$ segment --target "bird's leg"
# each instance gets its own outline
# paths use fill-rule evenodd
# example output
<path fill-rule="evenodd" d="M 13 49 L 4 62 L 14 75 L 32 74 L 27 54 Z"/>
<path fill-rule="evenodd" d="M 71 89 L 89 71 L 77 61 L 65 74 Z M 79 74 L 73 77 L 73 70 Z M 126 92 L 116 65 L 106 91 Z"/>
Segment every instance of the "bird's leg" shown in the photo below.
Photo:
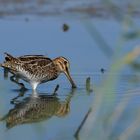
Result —
<path fill-rule="evenodd" d="M 15 76 L 15 79 L 18 83 L 19 81 L 19 77 L 17 76 Z"/>
<path fill-rule="evenodd" d="M 17 77 L 14 75 L 10 77 L 10 80 L 15 83 L 21 87 L 21 89 L 26 89 L 23 83 L 19 83 Z"/>
<path fill-rule="evenodd" d="M 25 90 L 21 90 L 19 94 L 17 95 L 19 96 L 17 96 L 12 99 L 11 99 L 10 103 L 13 104 L 15 104 L 21 102 L 17 100 L 18 98 L 23 97 L 26 91 Z"/>
<path fill-rule="evenodd" d="M 58 94 L 56 92 L 58 91 L 59 87 L 59 85 L 57 84 L 54 90 L 53 95 L 54 95 Z"/>
<path fill-rule="evenodd" d="M 8 69 L 6 68 L 4 68 L 4 79 L 7 79 L 8 77 Z"/>

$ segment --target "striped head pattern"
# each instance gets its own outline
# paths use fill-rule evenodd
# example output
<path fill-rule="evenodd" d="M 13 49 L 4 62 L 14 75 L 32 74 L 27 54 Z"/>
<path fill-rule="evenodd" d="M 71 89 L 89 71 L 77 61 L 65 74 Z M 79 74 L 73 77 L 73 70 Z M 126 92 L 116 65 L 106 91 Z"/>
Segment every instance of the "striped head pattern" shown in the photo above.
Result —
<path fill-rule="evenodd" d="M 52 61 L 56 64 L 57 68 L 60 72 L 65 72 L 68 68 L 69 70 L 70 65 L 68 60 L 66 58 L 62 57 L 59 57 L 55 59 Z"/>
<path fill-rule="evenodd" d="M 68 60 L 66 58 L 62 57 L 57 57 L 59 58 L 55 58 L 53 61 L 55 65 L 56 65 L 58 70 L 60 73 L 64 73 L 66 75 L 70 82 L 72 86 L 72 88 L 76 88 L 76 86 L 73 80 L 70 75 L 69 68 L 70 70 L 70 64 Z"/>

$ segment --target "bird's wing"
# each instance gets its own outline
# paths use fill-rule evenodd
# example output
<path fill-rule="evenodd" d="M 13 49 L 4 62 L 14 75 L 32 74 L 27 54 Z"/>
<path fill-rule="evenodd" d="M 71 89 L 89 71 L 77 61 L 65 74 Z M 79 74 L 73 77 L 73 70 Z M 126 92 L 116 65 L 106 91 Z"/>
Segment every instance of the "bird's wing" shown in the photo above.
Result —
<path fill-rule="evenodd" d="M 40 59 L 42 58 L 38 59 L 33 59 L 31 60 L 30 58 L 30 61 L 26 61 L 26 63 L 22 63 L 22 67 L 23 69 L 31 74 L 40 75 L 44 75 L 43 77 L 48 74 L 52 72 L 54 69 L 55 71 L 55 66 L 52 60 L 48 58 L 44 59 Z"/>
<path fill-rule="evenodd" d="M 52 60 L 46 56 L 42 55 L 26 55 L 18 57 L 19 60 L 25 62 L 36 60 L 44 59 L 47 60 Z"/>

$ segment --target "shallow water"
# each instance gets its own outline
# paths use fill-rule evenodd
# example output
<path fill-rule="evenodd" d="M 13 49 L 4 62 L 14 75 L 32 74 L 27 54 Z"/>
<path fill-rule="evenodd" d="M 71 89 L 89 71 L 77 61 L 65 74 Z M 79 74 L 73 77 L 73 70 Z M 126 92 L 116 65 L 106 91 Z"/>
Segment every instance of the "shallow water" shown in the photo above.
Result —
<path fill-rule="evenodd" d="M 105 91 L 104 92 L 105 101 L 103 106 L 99 109 L 99 113 L 94 116 L 95 122 L 92 135 L 93 134 L 95 139 L 106 139 L 115 140 L 120 138 L 127 128 L 134 128 L 129 139 L 134 139 L 136 140 L 140 138 L 139 131 L 139 122 L 140 88 L 140 81 L 139 68 L 133 64 L 125 66 L 122 71 L 110 73 L 109 69 L 113 61 L 112 57 L 115 53 L 114 51 L 118 44 L 122 32 L 123 24 L 112 18 L 97 17 L 91 18 L 87 18 L 86 14 L 90 17 L 91 12 L 82 13 L 80 10 L 80 18 L 76 18 L 71 11 L 67 15 L 59 14 L 62 16 L 54 15 L 48 10 L 40 12 L 41 8 L 39 7 L 33 11 L 28 11 L 26 6 L 36 6 L 36 3 L 31 2 L 29 5 L 26 3 L 15 3 L 17 4 L 6 2 L 1 3 L 12 10 L 11 11 L 7 9 L 0 20 L 0 62 L 3 62 L 4 58 L 4 51 L 16 56 L 28 54 L 41 54 L 46 55 L 52 59 L 59 56 L 63 56 L 69 59 L 70 63 L 71 74 L 78 88 L 74 90 L 71 89 L 70 84 L 64 75 L 60 75 L 58 79 L 38 86 L 36 93 L 33 93 L 30 85 L 24 82 L 25 86 L 29 89 L 26 91 L 20 91 L 18 86 L 8 78 L 12 75 L 9 74 L 7 79 L 4 78 L 4 73 L 2 67 L 0 70 L 0 87 L 1 91 L 0 96 L 0 116 L 1 120 L 0 125 L 0 138 L 3 140 L 11 139 L 12 140 L 18 139 L 51 140 L 79 140 L 84 138 L 85 130 L 83 125 L 79 132 L 78 129 L 86 115 L 92 105 L 96 106 L 98 102 L 95 97 L 98 96 L 98 90 L 103 88 L 101 84 L 106 77 L 110 76 L 118 79 L 115 88 Z M 49 4 L 59 11 L 61 9 L 57 6 L 63 3 L 61 11 L 62 10 L 70 11 L 68 9 L 76 7 L 77 12 L 79 10 L 76 6 L 81 7 L 81 3 L 77 1 L 77 5 L 73 6 L 73 2 L 65 3 L 62 0 L 61 3 L 48 1 Z M 139 45 L 139 37 L 138 39 L 130 40 L 124 44 L 124 47 L 119 54 L 124 54 L 132 50 L 135 46 Z M 91 90 L 86 89 L 86 81 L 87 77 L 91 77 Z M 24 7 L 23 13 L 19 16 L 17 7 L 23 6 L 20 10 Z M 136 26 L 139 27 L 139 19 L 135 18 L 132 20 Z M 61 85 L 55 95 L 52 95 L 57 84 Z M 63 27 L 64 22 L 69 27 L 67 31 L 64 32 Z M 112 116 L 111 121 L 106 117 Z M 3 13 L 3 5 L 0 9 Z M 92 3 L 90 0 L 87 5 Z M 12 13 L 9 17 L 8 12 Z M 101 133 L 100 137 L 96 135 Z M 104 72 L 100 71 L 105 68 Z M 39 13 L 43 14 L 40 17 Z M 47 12 L 48 16 L 45 15 Z M 111 102 L 111 107 L 109 106 Z"/>

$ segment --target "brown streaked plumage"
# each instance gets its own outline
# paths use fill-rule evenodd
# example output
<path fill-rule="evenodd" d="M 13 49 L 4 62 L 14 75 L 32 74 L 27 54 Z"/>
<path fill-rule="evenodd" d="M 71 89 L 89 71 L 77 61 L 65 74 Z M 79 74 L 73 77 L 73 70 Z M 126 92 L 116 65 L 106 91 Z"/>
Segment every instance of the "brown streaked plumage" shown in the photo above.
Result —
<path fill-rule="evenodd" d="M 16 77 L 18 77 L 31 84 L 34 91 L 38 85 L 39 84 L 52 80 L 56 79 L 59 75 L 60 73 L 64 73 L 66 75 L 70 82 L 72 86 L 72 88 L 76 88 L 76 86 L 70 75 L 69 70 L 69 62 L 66 58 L 62 57 L 59 57 L 52 60 L 49 58 L 45 56 L 41 55 L 27 55 L 18 57 L 14 57 L 11 55 L 7 53 L 5 53 L 6 55 L 5 60 L 3 64 L 1 64 L 1 66 L 7 69 Z"/>

